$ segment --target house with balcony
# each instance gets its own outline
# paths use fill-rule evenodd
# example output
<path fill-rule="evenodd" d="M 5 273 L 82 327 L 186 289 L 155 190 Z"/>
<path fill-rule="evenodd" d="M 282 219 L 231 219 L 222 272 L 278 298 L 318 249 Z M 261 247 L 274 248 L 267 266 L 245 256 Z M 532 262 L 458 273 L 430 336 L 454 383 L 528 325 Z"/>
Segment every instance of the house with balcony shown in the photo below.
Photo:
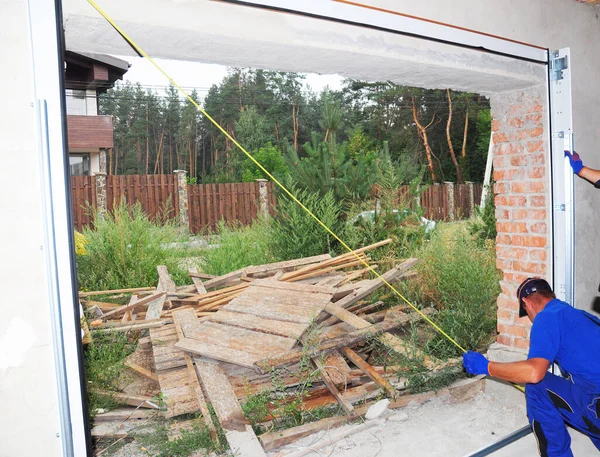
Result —
<path fill-rule="evenodd" d="M 112 154 L 113 142 L 113 123 L 112 116 L 98 115 L 98 96 L 113 86 L 117 80 L 121 79 L 130 67 L 129 63 L 123 60 L 106 55 L 82 52 L 75 52 L 67 50 L 65 54 L 65 80 L 68 138 L 70 172 L 72 176 L 83 175 L 91 175 L 95 173 L 107 171 L 107 155 Z"/>

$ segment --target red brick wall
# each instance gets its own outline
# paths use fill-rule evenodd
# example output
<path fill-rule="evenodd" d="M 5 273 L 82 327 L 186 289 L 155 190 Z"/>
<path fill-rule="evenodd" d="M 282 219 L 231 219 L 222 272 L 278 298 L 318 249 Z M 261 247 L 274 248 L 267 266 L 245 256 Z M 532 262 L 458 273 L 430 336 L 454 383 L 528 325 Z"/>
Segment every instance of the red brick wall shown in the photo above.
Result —
<path fill-rule="evenodd" d="M 546 98 L 542 87 L 494 96 L 491 101 L 493 118 L 492 127 L 494 147 L 494 187 L 498 236 L 496 240 L 497 266 L 503 273 L 501 284 L 502 291 L 497 301 L 498 333 L 498 343 L 524 350 L 529 347 L 529 334 L 530 324 L 527 318 L 519 319 L 516 290 L 521 281 L 530 276 L 546 277 L 549 273 L 550 215 L 549 173 L 547 131 Z"/>

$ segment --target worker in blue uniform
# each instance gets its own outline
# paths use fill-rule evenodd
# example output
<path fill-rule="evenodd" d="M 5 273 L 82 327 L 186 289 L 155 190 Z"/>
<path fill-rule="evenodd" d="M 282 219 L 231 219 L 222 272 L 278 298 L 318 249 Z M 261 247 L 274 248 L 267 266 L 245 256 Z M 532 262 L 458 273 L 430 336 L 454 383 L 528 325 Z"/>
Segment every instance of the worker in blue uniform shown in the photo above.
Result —
<path fill-rule="evenodd" d="M 538 443 L 540 455 L 544 457 L 573 457 L 570 447 L 571 440 L 566 427 L 568 425 L 589 436 L 596 447 L 600 450 L 600 319 L 587 312 L 576 309 L 556 297 L 549 284 L 542 278 L 528 278 L 518 287 L 519 317 L 528 316 L 532 323 L 528 360 L 510 363 L 489 362 L 481 353 L 469 351 L 463 355 L 463 363 L 467 373 L 488 375 L 516 383 L 524 383 L 529 421 Z M 560 367 L 561 376 L 547 372 L 553 362 Z"/>
<path fill-rule="evenodd" d="M 569 158 L 570 164 L 575 174 L 595 185 L 596 188 L 600 188 L 600 170 L 593 169 L 588 167 L 584 166 L 582 160 L 577 152 L 570 153 L 572 152 L 564 150 L 565 156 Z"/>

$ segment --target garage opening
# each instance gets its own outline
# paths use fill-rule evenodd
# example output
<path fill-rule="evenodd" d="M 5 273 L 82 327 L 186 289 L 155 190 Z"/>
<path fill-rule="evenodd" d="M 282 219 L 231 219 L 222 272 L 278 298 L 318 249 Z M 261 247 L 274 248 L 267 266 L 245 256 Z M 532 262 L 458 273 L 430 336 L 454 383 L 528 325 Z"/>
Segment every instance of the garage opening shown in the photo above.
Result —
<path fill-rule="evenodd" d="M 233 36 L 233 27 L 219 35 L 220 44 L 211 49 L 214 54 L 206 55 L 206 49 L 191 45 L 190 39 L 200 32 L 182 27 L 153 29 L 153 35 L 149 35 L 146 23 L 136 23 L 132 31 L 145 31 L 151 42 L 148 49 L 156 49 L 156 55 L 230 64 L 233 58 L 237 64 L 250 64 L 254 67 L 290 71 L 339 71 L 355 80 L 369 81 L 386 80 L 408 87 L 454 91 L 446 91 L 449 105 L 453 96 L 466 91 L 479 94 L 490 99 L 492 121 L 491 126 L 493 144 L 496 217 L 498 234 L 496 241 L 497 266 L 502 270 L 501 292 L 498 298 L 498 342 L 512 348 L 526 349 L 528 327 L 518 321 L 513 297 L 517 285 L 522 278 L 531 274 L 548 275 L 551 267 L 551 220 L 550 203 L 548 102 L 545 65 L 526 59 L 514 59 L 498 53 L 483 54 L 476 50 L 449 45 L 442 40 L 430 41 L 363 28 L 357 38 L 346 24 L 327 24 L 328 33 L 319 32 L 325 22 L 300 16 L 286 17 L 285 25 L 305 37 L 307 24 L 314 32 L 308 40 L 298 41 L 288 35 L 282 40 L 271 38 L 270 54 L 265 56 L 260 45 L 266 36 L 248 38 L 244 43 L 245 52 L 234 57 L 225 49 L 235 49 L 231 43 L 240 44 L 241 36 Z M 73 14 L 67 17 L 67 41 L 70 33 L 81 50 L 100 52 L 109 47 L 114 54 L 124 49 L 117 36 L 110 36 L 99 45 L 94 34 L 111 35 L 106 29 L 88 27 L 93 23 L 98 26 L 98 19 L 88 14 L 81 14 L 74 5 Z M 326 130 L 322 141 L 332 152 L 337 148 L 335 122 L 338 106 L 335 98 L 322 102 L 321 117 Z M 245 109 L 248 142 L 259 129 L 261 120 L 252 110 Z M 410 95 L 414 124 L 419 122 L 419 111 L 426 103 L 415 99 L 416 88 Z M 243 8 L 244 14 L 254 15 L 259 24 L 266 16 L 272 19 L 276 13 Z M 187 44 L 173 49 L 173 43 L 164 39 L 172 33 Z M 225 165 L 233 170 L 235 161 L 224 144 Z M 180 215 L 189 209 L 183 197 L 178 192 L 177 201 Z M 361 132 L 355 130 L 348 138 L 348 144 L 361 141 Z M 211 5 L 215 14 L 223 14 L 231 5 Z M 108 170 L 126 169 L 131 165 L 111 163 L 110 155 Z M 435 167 L 427 162 L 430 177 L 435 181 Z M 360 356 L 353 361 L 358 369 L 364 361 Z M 315 157 L 321 158 L 318 145 L 312 151 Z M 167 279 L 161 277 L 162 287 L 170 287 Z M 187 160 L 175 151 L 175 160 Z M 228 9 L 227 14 L 231 25 L 231 14 L 237 10 Z M 323 371 L 318 362 L 313 360 L 317 371 Z M 412 202 L 407 202 L 407 210 L 413 211 Z M 220 164 L 218 152 L 213 165 Z M 391 216 L 396 217 L 394 212 L 396 204 L 391 207 Z M 324 195 L 315 205 L 324 204 Z M 353 46 L 352 40 L 358 40 L 360 46 Z M 182 11 L 193 6 L 181 5 Z M 179 174 L 177 182 L 186 177 Z M 198 163 L 194 173 L 198 177 Z M 305 150 L 307 158 L 312 153 Z M 143 149 L 143 143 L 135 146 Z"/>

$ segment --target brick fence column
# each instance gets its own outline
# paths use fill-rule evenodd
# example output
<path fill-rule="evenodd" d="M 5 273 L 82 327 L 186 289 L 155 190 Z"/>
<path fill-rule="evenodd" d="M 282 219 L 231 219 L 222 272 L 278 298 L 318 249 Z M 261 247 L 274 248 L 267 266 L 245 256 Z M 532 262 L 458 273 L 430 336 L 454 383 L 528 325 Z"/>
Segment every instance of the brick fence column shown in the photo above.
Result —
<path fill-rule="evenodd" d="M 269 203 L 267 183 L 268 181 L 265 179 L 255 179 L 259 184 L 259 211 L 262 216 L 267 217 L 269 216 Z"/>
<path fill-rule="evenodd" d="M 497 299 L 498 335 L 497 342 L 525 351 L 529 345 L 530 321 L 518 318 L 518 304 L 515 296 L 518 285 L 528 276 L 549 277 L 548 265 L 550 242 L 550 212 L 548 207 L 550 203 L 548 183 L 549 170 L 546 158 L 548 149 L 545 115 L 545 90 L 542 86 L 496 95 L 491 98 L 493 143 L 494 188 L 497 226 L 496 251 L 498 268 L 502 270 L 501 293 Z"/>
<path fill-rule="evenodd" d="M 179 206 L 179 222 L 181 226 L 189 226 L 188 205 L 187 178 L 186 180 L 187 171 L 183 170 L 173 170 L 176 175 Z"/>
<path fill-rule="evenodd" d="M 94 174 L 94 183 L 95 189 L 96 205 L 97 213 L 99 217 L 104 217 L 107 211 L 106 183 L 106 172 L 98 172 Z"/>
<path fill-rule="evenodd" d="M 448 214 L 448 218 L 451 222 L 455 220 L 455 210 L 454 187 L 454 183 L 452 182 L 445 182 L 447 194 Z"/>

